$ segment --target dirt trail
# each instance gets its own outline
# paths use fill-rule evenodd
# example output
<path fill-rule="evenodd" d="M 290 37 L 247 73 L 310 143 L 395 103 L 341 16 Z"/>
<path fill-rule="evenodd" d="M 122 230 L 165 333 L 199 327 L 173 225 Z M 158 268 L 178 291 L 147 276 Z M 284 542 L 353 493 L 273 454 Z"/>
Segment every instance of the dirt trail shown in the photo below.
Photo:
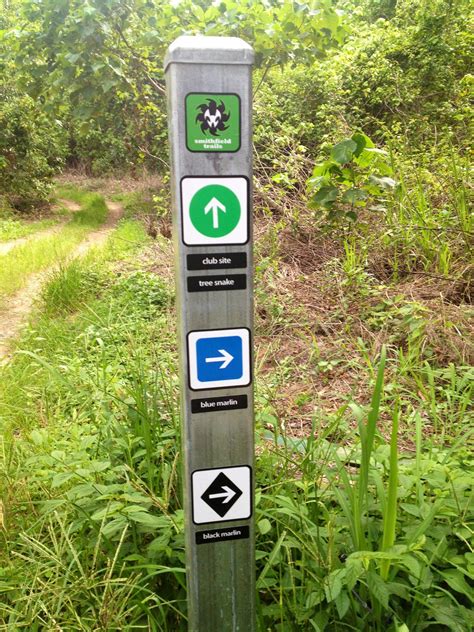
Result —
<path fill-rule="evenodd" d="M 0 256 L 4 255 L 17 246 L 21 245 L 36 239 L 50 236 L 59 232 L 63 227 L 66 220 L 65 219 L 54 226 L 50 228 L 42 230 L 22 238 L 15 239 L 0 243 Z M 70 200 L 60 200 L 61 204 L 67 208 L 71 212 L 76 212 L 81 209 L 80 205 Z"/>
<path fill-rule="evenodd" d="M 73 254 L 73 257 L 83 256 L 91 247 L 102 245 L 123 215 L 123 208 L 121 204 L 106 199 L 107 206 L 109 211 L 106 221 L 99 229 L 88 234 L 84 240 L 76 249 Z"/>
<path fill-rule="evenodd" d="M 39 294 L 43 283 L 54 266 L 39 273 L 31 276 L 27 284 L 18 292 L 6 300 L 5 305 L 0 311 L 0 365 L 5 364 L 11 355 L 10 343 L 12 339 L 16 337 L 27 319 L 35 300 Z M 88 234 L 72 253 L 70 258 L 76 258 L 85 255 L 90 248 L 103 245 L 113 230 L 123 214 L 123 208 L 120 204 L 106 200 L 109 211 L 106 221 L 99 229 Z M 79 210 L 80 207 L 73 202 L 60 200 L 71 210 Z"/>

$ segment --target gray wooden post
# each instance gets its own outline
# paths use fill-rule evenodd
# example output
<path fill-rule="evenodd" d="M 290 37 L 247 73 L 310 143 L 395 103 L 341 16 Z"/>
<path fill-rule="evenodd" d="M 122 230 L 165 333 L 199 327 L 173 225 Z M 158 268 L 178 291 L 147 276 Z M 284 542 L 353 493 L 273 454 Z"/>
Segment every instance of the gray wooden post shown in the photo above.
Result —
<path fill-rule="evenodd" d="M 252 284 L 252 214 L 251 71 L 253 52 L 250 46 L 238 38 L 182 36 L 169 47 L 165 62 L 168 92 L 168 109 L 170 142 L 180 364 L 189 629 L 194 632 L 250 632 L 255 629 L 254 494 L 254 452 L 252 340 L 253 289 Z"/>

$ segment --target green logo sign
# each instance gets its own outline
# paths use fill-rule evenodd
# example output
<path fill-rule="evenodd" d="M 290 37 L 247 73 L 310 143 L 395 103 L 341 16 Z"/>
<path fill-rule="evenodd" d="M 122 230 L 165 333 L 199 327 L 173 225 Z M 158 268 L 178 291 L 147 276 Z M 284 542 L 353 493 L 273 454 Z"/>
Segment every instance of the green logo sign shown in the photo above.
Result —
<path fill-rule="evenodd" d="M 239 222 L 241 214 L 241 206 L 238 198 L 232 190 L 222 185 L 216 185 L 212 184 L 204 187 L 198 190 L 191 199 L 189 210 L 191 222 L 196 230 L 200 233 L 208 237 L 221 237 L 227 235 L 234 230 Z"/>
<path fill-rule="evenodd" d="M 241 125 L 240 118 L 240 98 L 235 94 L 225 94 L 191 93 L 186 96 L 186 143 L 189 150 L 195 152 L 235 152 L 240 149 L 241 137 L 240 129 Z"/>

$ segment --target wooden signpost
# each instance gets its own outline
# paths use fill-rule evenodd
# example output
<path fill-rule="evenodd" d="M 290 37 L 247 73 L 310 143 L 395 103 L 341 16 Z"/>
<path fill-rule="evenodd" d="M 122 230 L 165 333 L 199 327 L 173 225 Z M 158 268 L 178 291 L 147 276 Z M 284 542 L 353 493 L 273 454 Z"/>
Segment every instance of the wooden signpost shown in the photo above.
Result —
<path fill-rule="evenodd" d="M 250 632 L 255 629 L 254 496 L 254 450 L 252 340 L 252 315 L 253 311 L 251 193 L 252 180 L 251 91 L 252 48 L 239 38 L 182 36 L 169 47 L 165 63 L 168 92 L 168 111 L 170 140 L 180 362 L 189 627 L 192 632 Z"/>

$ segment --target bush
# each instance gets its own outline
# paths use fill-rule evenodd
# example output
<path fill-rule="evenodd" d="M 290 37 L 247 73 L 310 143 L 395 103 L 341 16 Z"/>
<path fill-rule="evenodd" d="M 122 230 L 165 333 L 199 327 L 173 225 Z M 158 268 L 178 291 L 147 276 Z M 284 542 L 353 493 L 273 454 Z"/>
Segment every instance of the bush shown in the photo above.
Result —
<path fill-rule="evenodd" d="M 470 114 L 467 85 L 472 45 L 469 30 L 469 9 L 465 0 L 446 1 L 440 0 L 431 3 L 402 1 L 398 3 L 393 20 L 379 19 L 375 24 L 359 26 L 352 40 L 332 62 L 335 73 L 340 77 L 339 98 L 343 101 L 348 119 L 353 126 L 362 126 L 368 135 L 375 135 L 382 129 L 390 129 L 413 142 L 429 145 L 438 134 L 452 132 L 459 142 L 468 137 L 468 121 Z"/>
<path fill-rule="evenodd" d="M 60 123 L 49 119 L 31 97 L 20 93 L 6 85 L 0 85 L 0 190 L 6 201 L 17 207 L 29 206 L 35 201 L 44 200 L 48 194 L 52 176 L 63 164 L 65 152 L 64 134 Z"/>

